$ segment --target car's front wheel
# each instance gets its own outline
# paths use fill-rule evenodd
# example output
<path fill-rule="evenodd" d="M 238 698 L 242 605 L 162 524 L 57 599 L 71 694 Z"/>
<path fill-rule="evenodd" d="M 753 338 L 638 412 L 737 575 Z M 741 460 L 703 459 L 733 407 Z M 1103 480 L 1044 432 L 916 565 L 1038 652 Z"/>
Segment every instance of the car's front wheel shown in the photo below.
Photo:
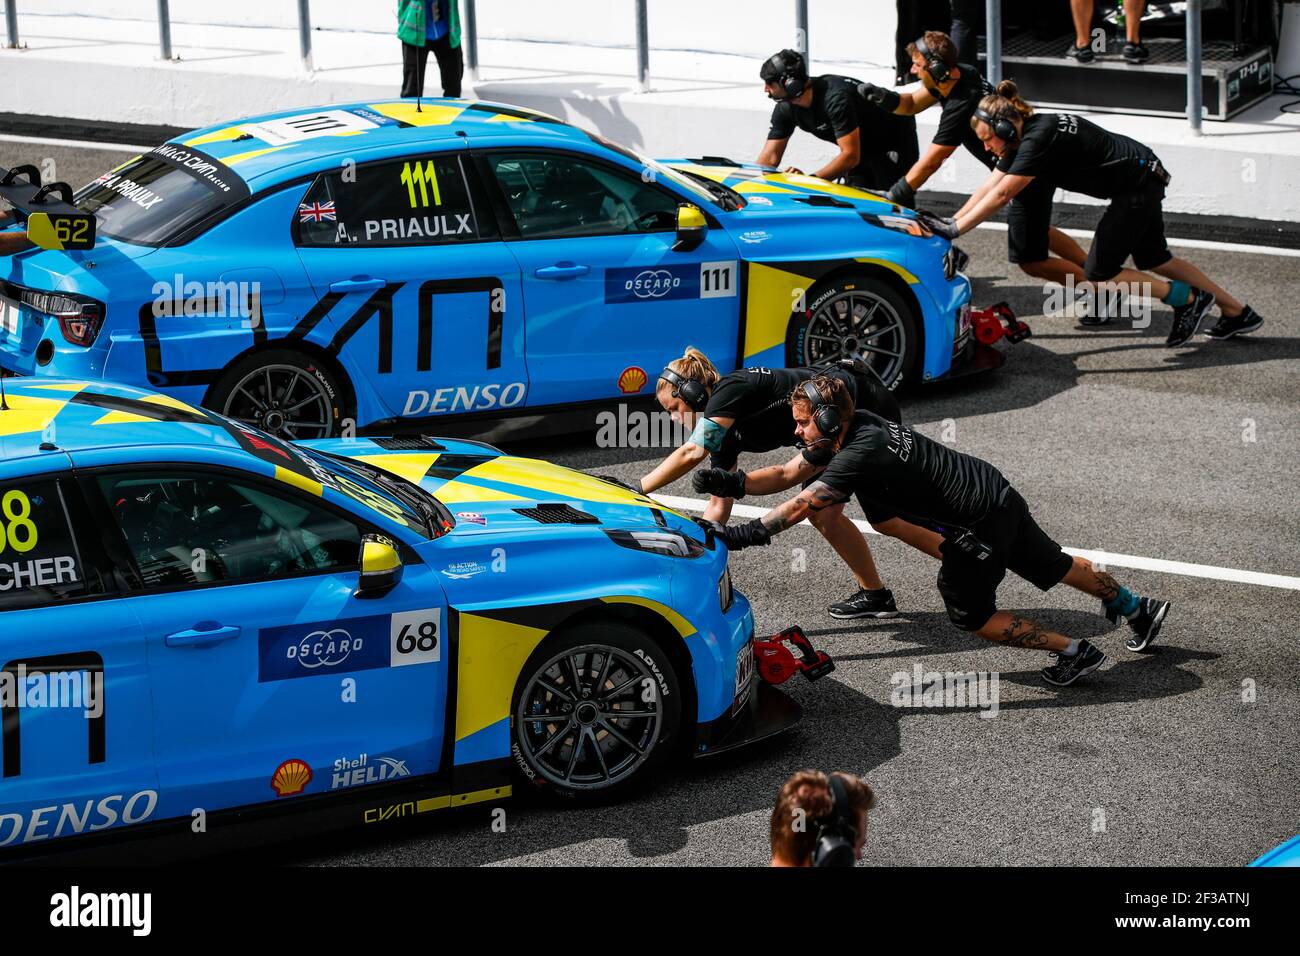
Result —
<path fill-rule="evenodd" d="M 289 349 L 271 349 L 245 356 L 228 369 L 213 387 L 205 404 L 220 413 L 289 440 L 307 440 L 338 436 L 347 415 L 345 393 L 335 374 L 310 356 Z"/>
<path fill-rule="evenodd" d="M 913 306 L 888 283 L 877 277 L 859 275 L 842 277 L 814 290 L 808 308 L 792 319 L 787 340 L 788 360 L 794 365 L 820 365 L 844 358 L 860 358 L 885 387 L 892 390 L 915 381 L 921 362 L 922 340 Z"/>
<path fill-rule="evenodd" d="M 521 672 L 515 689 L 511 751 L 518 775 L 539 789 L 566 798 L 603 798 L 643 785 L 672 754 L 681 723 L 682 689 L 675 667 L 657 643 L 637 628 L 615 622 L 579 624 L 539 646 Z"/>

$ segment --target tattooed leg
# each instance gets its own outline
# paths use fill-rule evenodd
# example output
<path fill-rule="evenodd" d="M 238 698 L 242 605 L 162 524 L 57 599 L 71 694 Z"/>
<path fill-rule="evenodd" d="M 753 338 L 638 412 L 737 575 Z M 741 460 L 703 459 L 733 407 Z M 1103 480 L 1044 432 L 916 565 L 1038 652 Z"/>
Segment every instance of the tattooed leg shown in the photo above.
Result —
<path fill-rule="evenodd" d="M 993 614 L 985 625 L 976 632 L 981 637 L 992 642 L 1006 646 L 1060 652 L 1064 651 L 1069 645 L 1069 639 L 1028 618 L 1006 612 L 1000 611 Z"/>
<path fill-rule="evenodd" d="M 1099 598 L 1104 602 L 1112 601 L 1119 596 L 1121 588 L 1119 584 L 1109 573 L 1097 569 L 1087 560 L 1081 557 L 1075 556 L 1071 568 L 1063 579 L 1065 583 L 1085 593 Z"/>

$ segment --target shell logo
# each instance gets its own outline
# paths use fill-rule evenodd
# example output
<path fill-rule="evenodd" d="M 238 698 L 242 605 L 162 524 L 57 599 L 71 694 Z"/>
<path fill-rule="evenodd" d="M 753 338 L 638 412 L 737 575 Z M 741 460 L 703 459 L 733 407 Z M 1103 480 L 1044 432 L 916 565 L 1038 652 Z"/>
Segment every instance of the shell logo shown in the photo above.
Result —
<path fill-rule="evenodd" d="M 311 768 L 304 762 L 298 759 L 290 759 L 283 762 L 275 771 L 271 780 L 270 785 L 279 797 L 300 794 L 311 781 L 313 776 Z"/>
<path fill-rule="evenodd" d="M 623 394 L 632 394 L 640 391 L 648 381 L 647 373 L 642 367 L 632 366 L 623 370 L 617 381 L 618 386 Z"/>

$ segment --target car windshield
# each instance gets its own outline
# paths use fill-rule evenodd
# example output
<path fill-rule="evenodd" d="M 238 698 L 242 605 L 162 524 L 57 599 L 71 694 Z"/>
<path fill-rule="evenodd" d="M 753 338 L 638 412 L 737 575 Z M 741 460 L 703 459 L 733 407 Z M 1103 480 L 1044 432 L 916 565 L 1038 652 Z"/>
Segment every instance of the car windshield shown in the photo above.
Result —
<path fill-rule="evenodd" d="M 643 167 L 642 175 L 644 179 L 654 179 L 671 182 L 701 200 L 726 209 L 738 208 L 744 202 L 739 202 L 734 206 L 728 201 L 728 197 L 717 191 L 708 188 L 702 183 L 654 159 L 646 157 L 593 133 L 587 132 L 595 141 Z M 731 190 L 722 187 L 728 194 L 735 195 Z"/>
<path fill-rule="evenodd" d="M 356 460 L 296 445 L 297 450 L 317 466 L 329 472 L 337 481 L 331 484 L 339 491 L 432 538 L 438 537 L 454 527 L 454 520 L 450 512 L 442 503 L 415 484 L 384 470 Z"/>
<path fill-rule="evenodd" d="M 74 204 L 82 211 L 96 215 L 98 234 L 134 244 L 157 245 L 165 242 L 187 227 L 209 216 L 229 200 L 196 175 L 154 156 L 143 156 L 135 158 L 99 177 L 76 193 Z"/>

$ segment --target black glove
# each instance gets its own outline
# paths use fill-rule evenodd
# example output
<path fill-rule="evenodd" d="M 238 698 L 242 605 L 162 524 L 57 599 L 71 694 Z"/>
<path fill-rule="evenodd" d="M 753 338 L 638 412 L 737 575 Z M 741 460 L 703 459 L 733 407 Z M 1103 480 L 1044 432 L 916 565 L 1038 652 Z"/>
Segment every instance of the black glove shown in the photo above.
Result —
<path fill-rule="evenodd" d="M 771 531 L 763 524 L 762 519 L 755 519 L 744 524 L 726 527 L 719 536 L 724 540 L 730 550 L 734 551 L 755 545 L 769 545 L 771 538 Z"/>
<path fill-rule="evenodd" d="M 738 469 L 732 472 L 719 468 L 709 468 L 696 471 L 692 476 L 692 486 L 696 493 L 706 493 L 724 498 L 739 499 L 744 498 L 746 474 L 743 470 Z"/>
<path fill-rule="evenodd" d="M 860 83 L 857 88 L 860 95 L 887 112 L 892 113 L 897 109 L 901 102 L 901 97 L 896 91 L 874 85 L 870 83 Z"/>
<path fill-rule="evenodd" d="M 694 517 L 690 519 L 705 531 L 707 540 L 709 536 L 718 537 L 722 537 L 726 529 L 721 523 L 700 517 Z"/>
<path fill-rule="evenodd" d="M 635 485 L 626 482 L 612 475 L 597 475 L 600 480 L 606 481 L 638 494 L 644 494 L 639 479 Z"/>
<path fill-rule="evenodd" d="M 934 216 L 930 214 L 921 214 L 920 218 L 924 225 L 930 229 L 934 234 L 953 241 L 960 236 L 960 231 L 954 218 Z"/>
<path fill-rule="evenodd" d="M 902 177 L 893 185 L 885 196 L 889 201 L 899 205 L 911 208 L 915 206 L 916 196 L 915 191 L 907 181 L 906 177 Z"/>

